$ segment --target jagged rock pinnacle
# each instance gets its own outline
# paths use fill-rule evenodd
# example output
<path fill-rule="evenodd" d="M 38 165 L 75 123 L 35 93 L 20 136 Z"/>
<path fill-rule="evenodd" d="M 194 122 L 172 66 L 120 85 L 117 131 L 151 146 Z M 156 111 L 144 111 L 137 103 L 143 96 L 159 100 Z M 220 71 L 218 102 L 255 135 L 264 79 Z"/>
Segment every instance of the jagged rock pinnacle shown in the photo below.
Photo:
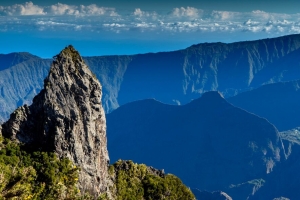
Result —
<path fill-rule="evenodd" d="M 105 115 L 101 104 L 102 88 L 95 76 L 88 68 L 78 52 L 72 46 L 68 46 L 55 57 L 48 76 L 44 82 L 44 89 L 35 97 L 31 106 L 26 105 L 19 108 L 12 114 L 10 119 L 2 126 L 2 134 L 12 139 L 35 147 L 40 150 L 55 151 L 59 157 L 67 157 L 81 168 L 79 179 L 79 186 L 82 192 L 87 192 L 97 195 L 106 191 L 109 182 L 107 169 L 109 160 L 107 151 L 106 130 L 106 124 Z"/>

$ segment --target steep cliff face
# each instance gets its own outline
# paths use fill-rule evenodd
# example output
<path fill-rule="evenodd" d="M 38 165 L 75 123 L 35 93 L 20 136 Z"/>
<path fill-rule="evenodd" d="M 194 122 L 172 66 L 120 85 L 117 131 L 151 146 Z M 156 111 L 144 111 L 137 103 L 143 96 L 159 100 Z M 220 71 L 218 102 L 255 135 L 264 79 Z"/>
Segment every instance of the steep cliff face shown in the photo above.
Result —
<path fill-rule="evenodd" d="M 60 157 L 68 157 L 73 163 L 81 168 L 79 179 L 79 187 L 82 192 L 88 192 L 95 195 L 106 191 L 109 184 L 108 171 L 107 169 L 109 161 L 106 142 L 106 123 L 104 111 L 101 104 L 102 87 L 94 74 L 90 71 L 77 51 L 71 45 L 63 50 L 60 54 L 55 57 L 48 76 L 44 82 L 44 89 L 35 97 L 31 106 L 24 105 L 11 114 L 10 119 L 2 125 L 2 134 L 14 140 L 34 147 L 39 150 L 50 151 L 54 151 Z"/>
<path fill-rule="evenodd" d="M 128 65 L 126 72 L 125 72 L 118 96 L 118 101 L 120 105 L 136 100 L 148 98 L 154 98 L 165 103 L 172 104 L 178 102 L 185 104 L 198 97 L 208 91 L 220 91 L 226 98 L 247 90 L 258 87 L 266 83 L 299 79 L 299 62 L 300 34 L 276 38 L 253 41 L 239 42 L 227 44 L 223 43 L 205 43 L 194 45 L 183 50 L 178 51 L 150 54 L 136 55 Z"/>

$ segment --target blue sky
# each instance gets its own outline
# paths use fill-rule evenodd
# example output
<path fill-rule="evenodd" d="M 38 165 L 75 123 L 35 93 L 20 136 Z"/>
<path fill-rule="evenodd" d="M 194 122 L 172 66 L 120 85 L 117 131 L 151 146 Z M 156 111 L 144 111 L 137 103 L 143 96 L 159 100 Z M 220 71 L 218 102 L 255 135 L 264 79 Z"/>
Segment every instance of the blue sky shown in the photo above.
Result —
<path fill-rule="evenodd" d="M 156 0 L 148 1 L 126 0 L 87 0 L 83 1 L 73 0 L 56 1 L 52 0 L 45 1 L 0 0 L 0 53 L 5 53 L 25 51 L 45 58 L 49 58 L 56 54 L 67 45 L 71 44 L 85 56 L 101 55 L 130 54 L 176 50 L 185 48 L 193 44 L 205 42 L 231 42 L 260 39 L 300 33 L 300 0 L 290 0 L 259 0 L 230 0 L 200 0 L 170 1 Z"/>

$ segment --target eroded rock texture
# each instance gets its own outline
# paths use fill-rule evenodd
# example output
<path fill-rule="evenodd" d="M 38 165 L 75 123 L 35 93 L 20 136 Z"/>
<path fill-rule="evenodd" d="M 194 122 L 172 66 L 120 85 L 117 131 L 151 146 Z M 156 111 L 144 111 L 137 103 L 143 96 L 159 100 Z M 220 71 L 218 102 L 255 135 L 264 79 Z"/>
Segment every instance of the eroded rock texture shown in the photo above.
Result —
<path fill-rule="evenodd" d="M 82 192 L 88 192 L 96 195 L 106 191 L 109 184 L 108 174 L 107 170 L 109 159 L 107 150 L 106 131 L 106 124 L 105 115 L 101 104 L 102 88 L 99 82 L 95 76 L 89 69 L 82 59 L 78 52 L 71 46 L 64 49 L 60 54 L 55 57 L 48 76 L 44 82 L 44 89 L 35 97 L 31 106 L 25 106 L 20 107 L 12 113 L 10 119 L 2 125 L 2 134 L 7 137 L 19 142 L 24 143 L 39 150 L 56 152 L 59 157 L 68 157 L 73 163 L 81 168 L 79 182 L 79 187 Z"/>

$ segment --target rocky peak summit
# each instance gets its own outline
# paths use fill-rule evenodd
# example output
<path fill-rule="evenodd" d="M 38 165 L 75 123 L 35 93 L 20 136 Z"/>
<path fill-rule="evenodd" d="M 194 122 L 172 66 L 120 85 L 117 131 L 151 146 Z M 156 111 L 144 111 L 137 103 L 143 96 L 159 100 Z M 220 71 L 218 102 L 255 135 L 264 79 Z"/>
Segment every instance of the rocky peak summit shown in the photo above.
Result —
<path fill-rule="evenodd" d="M 48 76 L 44 81 L 44 89 L 35 97 L 31 106 L 24 105 L 11 114 L 10 119 L 2 125 L 2 134 L 14 140 L 34 147 L 39 150 L 49 151 L 53 151 L 60 157 L 68 157 L 73 163 L 81 168 L 79 179 L 79 187 L 82 192 L 87 192 L 97 195 L 106 191 L 109 184 L 108 171 L 107 169 L 109 161 L 107 149 L 106 130 L 106 124 L 105 115 L 101 104 L 102 88 L 99 82 L 84 62 L 80 55 L 72 46 L 68 46 L 55 57 Z"/>

